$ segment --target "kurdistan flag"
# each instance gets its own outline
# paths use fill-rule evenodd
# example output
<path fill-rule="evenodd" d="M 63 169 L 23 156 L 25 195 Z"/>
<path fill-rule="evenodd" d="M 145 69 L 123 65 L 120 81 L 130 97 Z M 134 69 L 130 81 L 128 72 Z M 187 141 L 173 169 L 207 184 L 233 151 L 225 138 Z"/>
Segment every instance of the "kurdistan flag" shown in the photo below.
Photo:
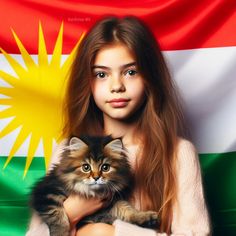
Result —
<path fill-rule="evenodd" d="M 50 157 L 54 147 L 60 140 L 60 130 L 63 122 L 61 105 L 66 84 L 66 80 L 70 65 L 77 45 L 90 26 L 103 16 L 115 12 L 118 16 L 129 15 L 135 15 L 141 17 L 152 29 L 159 41 L 174 79 L 179 87 L 184 100 L 184 108 L 187 121 L 191 131 L 194 143 L 198 150 L 203 174 L 205 191 L 214 229 L 214 235 L 236 235 L 236 83 L 236 2 L 232 0 L 205 0 L 199 1 L 177 0 L 142 1 L 131 4 L 131 2 L 122 1 L 111 3 L 111 1 L 49 1 L 43 4 L 40 0 L 30 1 L 2 0 L 0 4 L 0 49 L 0 200 L 0 236 L 22 236 L 25 232 L 30 213 L 27 204 L 28 194 L 32 185 L 36 179 L 45 174 L 45 169 L 50 162 Z"/>

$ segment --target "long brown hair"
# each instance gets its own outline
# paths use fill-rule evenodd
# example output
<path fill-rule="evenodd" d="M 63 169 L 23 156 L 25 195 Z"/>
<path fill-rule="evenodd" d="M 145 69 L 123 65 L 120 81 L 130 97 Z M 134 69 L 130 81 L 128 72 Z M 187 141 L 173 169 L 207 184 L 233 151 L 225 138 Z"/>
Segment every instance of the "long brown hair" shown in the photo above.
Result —
<path fill-rule="evenodd" d="M 135 56 L 138 69 L 144 79 L 146 95 L 146 101 L 139 116 L 138 125 L 138 130 L 143 134 L 143 145 L 142 154 L 138 161 L 135 173 L 138 192 L 140 194 L 141 206 L 143 210 L 155 210 L 159 212 L 161 219 L 161 232 L 170 233 L 172 218 L 172 207 L 176 197 L 176 156 L 177 138 L 180 132 L 182 117 L 175 87 L 169 73 L 158 43 L 152 33 L 144 23 L 135 17 L 128 16 L 123 18 L 111 17 L 107 17 L 96 24 L 86 35 L 79 46 L 76 57 L 72 66 L 65 102 L 66 115 L 64 131 L 64 135 L 68 137 L 72 135 L 79 135 L 83 133 L 92 134 L 103 134 L 103 124 L 102 113 L 96 106 L 91 93 L 91 88 L 92 68 L 95 57 L 99 50 L 108 44 L 112 44 L 117 42 L 122 43 L 132 50 Z"/>

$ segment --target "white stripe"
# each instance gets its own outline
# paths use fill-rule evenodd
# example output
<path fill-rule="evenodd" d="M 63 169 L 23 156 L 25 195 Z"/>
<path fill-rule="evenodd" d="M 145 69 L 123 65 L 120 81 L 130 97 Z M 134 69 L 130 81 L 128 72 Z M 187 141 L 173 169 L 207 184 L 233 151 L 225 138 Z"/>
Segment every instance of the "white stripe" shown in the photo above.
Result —
<path fill-rule="evenodd" d="M 199 153 L 219 153 L 232 151 L 236 151 L 236 77 L 236 47 L 224 47 L 220 48 L 216 48 L 170 51 L 165 51 L 164 54 L 173 77 L 180 89 L 185 103 L 185 112 L 193 139 Z M 0 140 L 0 147 L 1 155 L 6 155 L 9 151 L 12 145 L 12 141 L 17 135 L 15 131 L 15 134 L 11 134 Z M 12 74 L 14 73 L 1 53 L 0 56 L 0 69 Z M 23 64 L 21 56 L 17 55 L 12 55 L 19 63 Z M 21 148 L 16 155 L 25 155 L 25 149 Z M 39 147 L 37 151 L 37 155 L 43 155 L 43 149 Z M 0 121 L 0 130 L 2 129 L 4 121 Z M 67 54 L 62 56 L 63 61 L 67 58 Z M 38 56 L 32 55 L 36 62 Z"/>
<path fill-rule="evenodd" d="M 181 91 L 185 104 L 185 111 L 193 138 L 193 141 L 200 153 L 218 153 L 236 151 L 236 47 L 225 47 L 223 48 L 216 48 L 175 51 L 166 52 L 165 55 L 167 59 L 174 78 L 176 81 Z"/>

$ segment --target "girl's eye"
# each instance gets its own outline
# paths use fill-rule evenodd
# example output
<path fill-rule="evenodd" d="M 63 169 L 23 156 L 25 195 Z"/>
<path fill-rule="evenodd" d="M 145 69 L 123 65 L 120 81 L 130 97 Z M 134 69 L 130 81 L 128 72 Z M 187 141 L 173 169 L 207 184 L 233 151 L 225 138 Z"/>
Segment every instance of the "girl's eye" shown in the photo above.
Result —
<path fill-rule="evenodd" d="M 106 73 L 104 72 L 96 72 L 95 75 L 96 78 L 105 78 L 106 77 Z"/>
<path fill-rule="evenodd" d="M 125 74 L 129 76 L 133 76 L 137 74 L 138 72 L 136 70 L 130 69 L 128 70 L 127 70 Z"/>
<path fill-rule="evenodd" d="M 88 164 L 83 164 L 82 166 L 82 170 L 85 172 L 89 172 L 91 170 L 91 166 Z"/>
<path fill-rule="evenodd" d="M 110 169 L 110 165 L 108 164 L 103 164 L 101 168 L 102 171 L 104 172 L 108 172 Z"/>

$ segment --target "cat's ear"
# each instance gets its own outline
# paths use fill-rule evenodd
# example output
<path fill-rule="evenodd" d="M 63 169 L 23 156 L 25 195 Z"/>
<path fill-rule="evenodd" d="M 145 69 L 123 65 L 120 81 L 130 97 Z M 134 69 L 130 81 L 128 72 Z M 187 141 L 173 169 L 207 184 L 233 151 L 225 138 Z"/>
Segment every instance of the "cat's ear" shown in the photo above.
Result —
<path fill-rule="evenodd" d="M 80 139 L 76 137 L 72 137 L 69 142 L 69 144 L 68 149 L 72 151 L 78 150 L 82 148 L 88 147 L 88 145 Z"/>
<path fill-rule="evenodd" d="M 115 139 L 109 142 L 109 143 L 105 145 L 105 148 L 108 148 L 112 150 L 112 151 L 116 151 L 121 152 L 123 148 L 123 144 L 121 140 L 122 139 Z"/>

